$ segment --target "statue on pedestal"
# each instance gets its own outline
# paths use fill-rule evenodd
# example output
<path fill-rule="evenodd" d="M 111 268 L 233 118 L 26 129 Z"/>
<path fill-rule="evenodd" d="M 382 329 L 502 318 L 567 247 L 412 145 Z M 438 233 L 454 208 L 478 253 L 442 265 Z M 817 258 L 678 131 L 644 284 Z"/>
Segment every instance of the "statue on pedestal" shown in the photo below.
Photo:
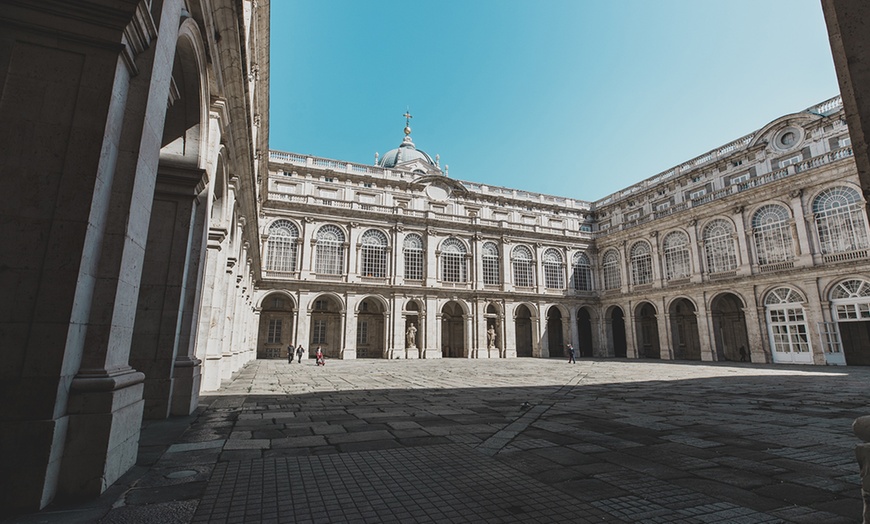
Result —
<path fill-rule="evenodd" d="M 416 339 L 417 329 L 414 323 L 412 321 L 408 326 L 406 333 L 406 344 L 407 348 L 411 349 L 416 348 Z"/>
<path fill-rule="evenodd" d="M 496 333 L 494 328 L 491 324 L 487 331 L 487 349 L 494 349 L 496 344 Z"/>

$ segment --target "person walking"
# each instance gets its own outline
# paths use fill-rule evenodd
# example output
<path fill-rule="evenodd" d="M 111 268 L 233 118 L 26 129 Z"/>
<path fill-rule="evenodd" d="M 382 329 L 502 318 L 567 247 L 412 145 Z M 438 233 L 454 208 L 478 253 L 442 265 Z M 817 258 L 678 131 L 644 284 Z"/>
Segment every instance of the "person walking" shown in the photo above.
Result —
<path fill-rule="evenodd" d="M 297 349 L 296 350 L 296 355 L 299 363 L 301 364 L 301 360 L 304 353 L 304 349 L 302 345 L 299 345 Z"/>
<path fill-rule="evenodd" d="M 568 362 L 571 363 L 576 363 L 575 355 L 575 351 L 572 344 L 568 343 L 567 347 L 569 354 L 569 358 Z"/>
<path fill-rule="evenodd" d="M 319 345 L 316 351 L 316 365 L 321 366 L 325 366 L 325 362 L 323 353 L 320 346 Z"/>
<path fill-rule="evenodd" d="M 287 346 L 288 362 L 288 364 L 292 364 L 294 358 L 295 352 L 295 348 L 291 341 L 291 343 Z"/>

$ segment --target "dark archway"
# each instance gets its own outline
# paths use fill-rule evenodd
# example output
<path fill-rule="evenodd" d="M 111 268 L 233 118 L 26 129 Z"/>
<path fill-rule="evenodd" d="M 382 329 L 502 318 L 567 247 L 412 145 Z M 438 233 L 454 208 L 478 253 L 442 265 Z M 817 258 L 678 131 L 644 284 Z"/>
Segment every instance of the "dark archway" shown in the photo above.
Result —
<path fill-rule="evenodd" d="M 625 328 L 624 315 L 622 308 L 615 306 L 611 309 L 609 317 L 610 331 L 610 338 L 612 342 L 615 357 L 619 357 L 623 358 L 627 357 L 627 344 Z"/>
<path fill-rule="evenodd" d="M 549 357 L 554 358 L 554 357 L 561 358 L 566 357 L 567 352 L 564 341 L 563 331 L 562 314 L 558 307 L 553 306 L 548 310 L 547 317 L 547 337 L 549 352 Z"/>
<path fill-rule="evenodd" d="M 673 359 L 678 360 L 701 360 L 701 350 L 696 311 L 694 304 L 685 298 L 681 298 L 672 302 L 669 309 L 671 335 L 673 347 Z"/>
<path fill-rule="evenodd" d="M 373 298 L 367 297 L 360 303 L 357 318 L 357 331 L 356 336 L 357 358 L 386 358 L 385 309 L 381 301 Z"/>
<path fill-rule="evenodd" d="M 743 301 L 733 293 L 724 293 L 715 297 L 711 303 L 711 313 L 713 325 L 716 355 L 716 361 L 740 361 L 740 348 L 743 347 L 749 350 L 748 340 L 745 317 L 743 310 Z"/>
<path fill-rule="evenodd" d="M 321 348 L 325 356 L 331 358 L 340 358 L 343 333 L 343 329 L 341 317 L 342 305 L 335 297 L 328 295 L 322 295 L 313 301 L 311 314 L 310 335 L 307 349 L 309 356 L 313 358 L 317 347 Z"/>
<path fill-rule="evenodd" d="M 532 321 L 531 313 L 528 307 L 524 305 L 519 305 L 516 310 L 515 317 L 515 327 L 516 347 L 517 357 L 533 357 Z"/>
<path fill-rule="evenodd" d="M 636 331 L 636 336 L 638 351 L 638 358 L 661 359 L 660 341 L 655 308 L 652 304 L 646 302 L 639 305 L 635 310 Z"/>
<path fill-rule="evenodd" d="M 442 356 L 445 358 L 460 358 L 466 356 L 465 339 L 465 328 L 464 311 L 461 305 L 454 300 L 445 304 L 442 308 L 441 314 Z"/>
<path fill-rule="evenodd" d="M 257 345 L 257 359 L 287 358 L 287 346 L 291 343 L 296 343 L 293 339 L 295 310 L 292 300 L 286 295 L 279 293 L 272 293 L 263 300 L 261 309 Z"/>
<path fill-rule="evenodd" d="M 593 334 L 592 329 L 591 316 L 586 308 L 581 307 L 577 313 L 577 326 L 579 347 L 577 348 L 579 357 L 592 357 L 594 353 L 593 348 Z"/>

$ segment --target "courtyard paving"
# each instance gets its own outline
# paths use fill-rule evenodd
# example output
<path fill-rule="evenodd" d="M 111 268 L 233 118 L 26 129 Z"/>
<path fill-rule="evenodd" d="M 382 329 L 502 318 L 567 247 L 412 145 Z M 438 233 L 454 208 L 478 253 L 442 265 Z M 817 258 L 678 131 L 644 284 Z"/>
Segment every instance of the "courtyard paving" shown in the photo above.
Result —
<path fill-rule="evenodd" d="M 850 426 L 855 417 L 867 414 L 870 369 L 687 363 L 626 360 L 580 360 L 576 365 L 553 359 L 471 360 L 449 359 L 408 361 L 330 360 L 325 367 L 271 360 L 252 362 L 215 394 L 202 398 L 200 408 L 190 417 L 146 424 L 137 467 L 98 500 L 80 506 L 57 506 L 12 522 L 189 523 L 278 522 L 480 522 L 853 523 L 861 521 L 860 481 Z"/>

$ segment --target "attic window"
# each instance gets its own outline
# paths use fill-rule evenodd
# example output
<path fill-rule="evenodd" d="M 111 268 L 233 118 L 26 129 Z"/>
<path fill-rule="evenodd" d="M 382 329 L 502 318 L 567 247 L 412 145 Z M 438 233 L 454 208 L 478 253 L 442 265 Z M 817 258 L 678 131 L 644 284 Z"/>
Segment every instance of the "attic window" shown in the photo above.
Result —
<path fill-rule="evenodd" d="M 324 177 L 324 181 L 326 182 L 330 182 L 330 183 L 335 181 L 334 177 Z"/>

